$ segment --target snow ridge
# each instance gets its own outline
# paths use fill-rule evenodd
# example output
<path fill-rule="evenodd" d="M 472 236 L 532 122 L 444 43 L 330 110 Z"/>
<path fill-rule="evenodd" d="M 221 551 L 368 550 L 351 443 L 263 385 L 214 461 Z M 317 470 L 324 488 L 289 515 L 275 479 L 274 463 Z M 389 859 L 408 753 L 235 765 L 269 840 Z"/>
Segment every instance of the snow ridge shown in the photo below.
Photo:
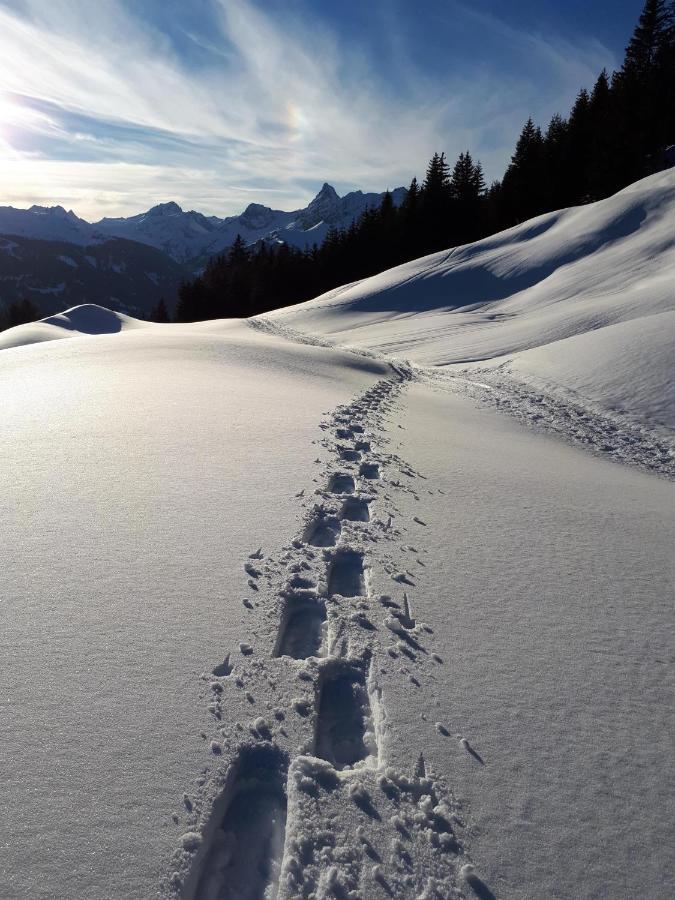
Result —
<path fill-rule="evenodd" d="M 312 492 L 297 493 L 305 511 L 301 532 L 284 546 L 279 558 L 266 557 L 261 547 L 250 554 L 243 567 L 248 590 L 242 600 L 251 620 L 237 653 L 228 649 L 203 679 L 214 733 L 201 735 L 210 747 L 212 764 L 197 781 L 197 797 L 183 796 L 185 832 L 161 891 L 163 897 L 196 900 L 235 898 L 386 897 L 447 898 L 463 896 L 464 883 L 493 896 L 469 865 L 461 834 L 464 824 L 457 805 L 443 781 L 427 770 L 421 747 L 402 749 L 394 738 L 380 676 L 396 672 L 407 690 L 417 690 L 444 660 L 433 648 L 433 629 L 416 619 L 413 594 L 423 554 L 424 522 L 417 517 L 404 522 L 396 506 L 396 494 L 417 494 L 416 481 L 425 478 L 387 448 L 383 429 L 412 375 L 408 369 L 392 366 L 392 374 L 320 423 L 324 435 L 317 443 L 325 455 Z M 392 593 L 379 593 L 374 586 L 388 578 Z M 449 736 L 447 729 L 437 722 L 437 732 Z M 238 722 L 232 710 L 244 711 Z"/>
<path fill-rule="evenodd" d="M 469 394 L 483 404 L 507 413 L 529 428 L 547 431 L 584 448 L 605 455 L 609 460 L 637 467 L 669 479 L 675 479 L 675 440 L 665 435 L 661 436 L 649 427 L 632 422 L 622 415 L 611 416 L 607 411 L 593 409 L 576 398 L 539 390 L 500 369 L 474 369 L 463 375 L 447 375 L 426 370 L 427 377 L 452 385 Z"/>

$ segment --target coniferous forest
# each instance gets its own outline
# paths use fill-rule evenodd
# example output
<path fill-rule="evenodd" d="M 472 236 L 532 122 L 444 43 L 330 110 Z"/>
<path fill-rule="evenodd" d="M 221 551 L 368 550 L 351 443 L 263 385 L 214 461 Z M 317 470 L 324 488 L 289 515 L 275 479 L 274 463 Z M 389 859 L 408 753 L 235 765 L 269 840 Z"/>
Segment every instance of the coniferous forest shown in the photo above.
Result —
<path fill-rule="evenodd" d="M 250 316 L 307 300 L 328 290 L 435 251 L 472 242 L 546 212 L 603 199 L 639 179 L 675 163 L 675 4 L 675 0 L 647 0 L 626 52 L 621 69 L 613 73 L 601 72 L 591 91 L 581 89 L 568 116 L 554 115 L 544 130 L 530 119 L 524 126 L 502 180 L 486 186 L 481 165 L 467 149 L 451 168 L 443 153 L 434 153 L 421 184 L 413 177 L 404 202 L 396 209 L 388 192 L 379 207 L 366 210 L 347 230 L 330 230 L 321 246 L 302 251 L 282 243 L 271 245 L 264 242 L 248 248 L 239 237 L 226 254 L 211 259 L 200 277 L 181 285 L 175 318 L 180 321 Z M 163 307 L 156 320 L 167 320 Z"/>

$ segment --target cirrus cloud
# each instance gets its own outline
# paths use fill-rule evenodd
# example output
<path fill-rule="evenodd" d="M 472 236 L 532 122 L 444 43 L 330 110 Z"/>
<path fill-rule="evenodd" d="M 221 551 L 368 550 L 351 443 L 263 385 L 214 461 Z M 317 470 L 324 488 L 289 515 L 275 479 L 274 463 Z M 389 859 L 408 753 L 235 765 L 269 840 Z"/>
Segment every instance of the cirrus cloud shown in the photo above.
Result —
<path fill-rule="evenodd" d="M 168 198 L 219 215 L 236 213 L 251 199 L 289 208 L 303 206 L 325 179 L 342 191 L 358 187 L 375 191 L 407 183 L 437 148 L 451 156 L 468 147 L 483 160 L 489 177 L 499 177 L 524 118 L 564 111 L 578 88 L 615 62 L 610 52 L 595 40 L 572 44 L 513 29 L 500 20 L 454 4 L 466 28 L 477 15 L 482 29 L 501 42 L 515 58 L 527 51 L 533 71 L 491 66 L 488 58 L 477 58 L 474 65 L 429 72 L 406 52 L 406 28 L 382 9 L 381 24 L 391 50 L 386 60 L 374 53 L 367 34 L 359 41 L 348 41 L 315 15 L 274 11 L 244 0 L 208 0 L 209 28 L 174 26 L 159 18 L 144 18 L 121 0 L 24 0 L 19 4 L 0 1 L 0 50 L 4 63 L 0 75 L 0 155 L 0 203 L 61 203 L 88 217 L 131 213 Z"/>

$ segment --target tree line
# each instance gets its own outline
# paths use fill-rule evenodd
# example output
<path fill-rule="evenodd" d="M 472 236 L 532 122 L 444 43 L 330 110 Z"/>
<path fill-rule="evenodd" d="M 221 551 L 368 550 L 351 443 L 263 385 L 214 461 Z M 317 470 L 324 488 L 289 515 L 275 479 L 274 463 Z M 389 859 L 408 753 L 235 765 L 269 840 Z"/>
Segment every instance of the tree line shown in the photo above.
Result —
<path fill-rule="evenodd" d="M 469 243 L 549 211 L 602 199 L 645 176 L 675 162 L 675 45 L 675 0 L 647 0 L 626 51 L 621 69 L 611 74 L 601 72 L 591 90 L 581 89 L 568 116 L 554 115 L 544 130 L 529 119 L 522 129 L 503 179 L 486 186 L 481 164 L 464 150 L 451 168 L 444 153 L 434 153 L 421 184 L 414 177 L 403 202 L 396 208 L 388 191 L 378 208 L 369 208 L 346 229 L 330 228 L 322 244 L 303 251 L 284 243 L 259 242 L 248 248 L 239 235 L 227 252 L 210 260 L 202 274 L 181 284 L 174 319 L 185 322 L 224 317 L 246 317 L 307 300 L 331 289 L 438 250 Z M 0 315 L 0 328 L 37 318 L 31 302 L 20 301 Z M 149 315 L 153 321 L 168 321 L 171 316 L 163 299 Z"/>
<path fill-rule="evenodd" d="M 522 130 L 503 178 L 487 187 L 481 166 L 467 149 L 450 168 L 444 153 L 434 153 L 421 184 L 413 178 L 404 201 L 397 209 L 387 191 L 379 208 L 368 209 L 346 229 L 331 228 L 322 244 L 303 251 L 288 245 L 262 242 L 248 248 L 239 236 L 227 252 L 210 260 L 201 276 L 181 285 L 175 317 L 177 321 L 250 316 L 306 300 L 331 289 L 438 250 L 475 241 L 545 212 L 602 199 L 648 174 L 675 163 L 665 149 L 675 142 L 675 0 L 647 0 L 626 52 L 622 67 L 611 75 L 602 71 L 591 91 L 582 88 L 568 116 L 554 115 L 544 131 L 529 118 Z M 167 318 L 163 307 L 155 318 Z"/>
<path fill-rule="evenodd" d="M 27 299 L 22 299 L 11 303 L 5 308 L 0 310 L 0 331 L 19 325 L 35 321 L 39 318 L 40 314 L 38 309 L 34 303 Z"/>

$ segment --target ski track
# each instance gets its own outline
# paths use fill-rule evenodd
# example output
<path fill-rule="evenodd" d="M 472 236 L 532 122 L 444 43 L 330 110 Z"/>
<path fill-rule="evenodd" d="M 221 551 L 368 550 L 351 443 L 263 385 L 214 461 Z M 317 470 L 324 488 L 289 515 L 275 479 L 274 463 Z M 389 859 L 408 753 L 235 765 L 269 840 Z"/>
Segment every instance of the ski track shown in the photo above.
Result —
<path fill-rule="evenodd" d="M 423 367 L 401 360 L 394 366 L 426 381 L 429 385 L 460 392 L 478 402 L 514 417 L 522 424 L 534 430 L 551 433 L 564 440 L 618 463 L 632 466 L 671 480 L 675 478 L 675 444 L 672 439 L 643 424 L 636 423 L 620 412 L 594 408 L 591 403 L 562 388 L 545 390 L 539 385 L 529 384 L 508 371 L 507 364 L 461 371 L 455 363 L 452 371 L 437 367 Z M 385 354 L 341 344 L 300 332 L 280 323 L 255 318 L 247 323 L 254 329 L 300 343 L 347 351 L 364 357 L 388 362 L 393 366 L 392 359 Z"/>
<path fill-rule="evenodd" d="M 243 602 L 249 622 L 237 653 L 227 646 L 203 681 L 213 732 L 202 732 L 211 760 L 197 779 L 194 795 L 186 793 L 175 821 L 184 831 L 160 891 L 161 897 L 201 900 L 394 897 L 445 900 L 466 895 L 468 857 L 460 834 L 464 826 L 457 803 L 442 780 L 427 770 L 420 748 L 412 752 L 405 772 L 387 762 L 387 745 L 392 739 L 381 675 L 419 686 L 421 678 L 444 660 L 427 645 L 432 628 L 415 620 L 407 592 L 402 600 L 371 591 L 371 571 L 391 579 L 397 598 L 415 582 L 406 550 L 422 555 L 419 523 L 400 519 L 395 501 L 396 492 L 416 493 L 414 485 L 420 474 L 387 449 L 384 434 L 388 416 L 412 375 L 410 369 L 392 365 L 392 374 L 322 421 L 320 444 L 326 457 L 312 491 L 298 493 L 306 515 L 299 535 L 288 540 L 278 558 L 266 557 L 261 547 L 242 562 L 243 579 L 249 590 Z M 413 534 L 416 547 L 405 547 Z"/>
<path fill-rule="evenodd" d="M 565 396 L 543 391 L 499 369 L 479 369 L 460 374 L 446 374 L 442 372 L 425 372 L 430 380 L 466 393 L 483 404 L 510 415 L 528 427 L 554 434 L 567 441 L 604 456 L 609 460 L 639 468 L 668 479 L 675 479 L 675 444 L 666 437 L 658 434 L 648 427 L 631 421 L 621 414 L 612 415 L 608 412 L 593 409 L 573 396 Z"/>

